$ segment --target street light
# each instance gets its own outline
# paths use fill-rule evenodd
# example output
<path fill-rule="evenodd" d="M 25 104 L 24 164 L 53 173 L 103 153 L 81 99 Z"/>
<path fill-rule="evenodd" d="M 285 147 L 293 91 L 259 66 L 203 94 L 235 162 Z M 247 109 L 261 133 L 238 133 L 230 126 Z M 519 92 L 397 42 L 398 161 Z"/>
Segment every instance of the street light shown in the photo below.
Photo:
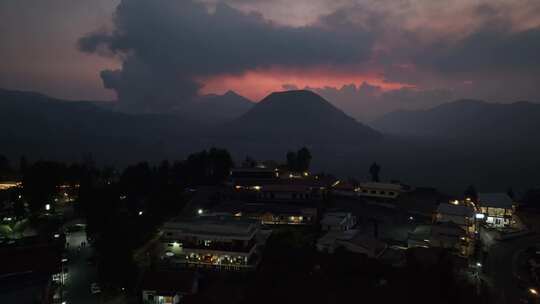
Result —
<path fill-rule="evenodd" d="M 204 211 L 202 210 L 204 209 L 198 209 L 197 213 L 200 215 L 202 215 Z"/>
<path fill-rule="evenodd" d="M 478 263 L 477 261 L 476 266 L 480 268 L 481 266 L 482 268 L 482 265 L 479 261 Z"/>
<path fill-rule="evenodd" d="M 535 296 L 539 295 L 538 294 L 538 291 L 534 288 L 529 288 L 529 293 L 530 293 Z"/>

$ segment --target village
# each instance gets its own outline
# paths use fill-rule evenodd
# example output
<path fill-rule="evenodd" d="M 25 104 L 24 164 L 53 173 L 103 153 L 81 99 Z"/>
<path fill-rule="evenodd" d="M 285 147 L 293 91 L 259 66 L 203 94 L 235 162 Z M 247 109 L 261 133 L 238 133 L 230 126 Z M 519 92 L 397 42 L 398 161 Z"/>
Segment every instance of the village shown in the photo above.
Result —
<path fill-rule="evenodd" d="M 480 299 L 517 299 L 538 303 L 540 255 L 540 237 L 537 233 L 535 212 L 520 205 L 511 192 L 485 193 L 470 187 L 460 196 L 446 195 L 433 188 L 415 186 L 395 181 L 381 181 L 380 166 L 374 162 L 368 171 L 370 180 L 341 179 L 328 174 L 309 172 L 309 165 L 283 166 L 273 162 L 250 161 L 229 169 L 223 181 L 212 185 L 191 185 L 181 190 L 184 204 L 164 211 L 163 221 L 153 220 L 150 214 L 156 212 L 149 204 L 126 205 L 130 198 L 128 192 L 116 192 L 120 212 L 140 227 L 152 221 L 154 229 L 122 232 L 145 235 L 127 254 L 132 258 L 136 269 L 131 282 L 104 279 L 103 265 L 107 260 L 99 247 L 108 238 L 92 228 L 90 210 L 86 216 L 76 207 L 83 190 L 78 182 L 58 185 L 52 200 L 41 206 L 31 224 L 25 196 L 24 184 L 20 182 L 4 182 L 0 184 L 3 195 L 0 255 L 9 267 L 2 267 L 1 276 L 10 286 L 0 296 L 13 300 L 19 297 L 38 296 L 50 303 L 115 303 L 119 299 L 131 303 L 184 303 L 217 302 L 226 303 L 251 299 L 251 295 L 243 289 L 259 290 L 258 276 L 288 276 L 275 263 L 306 263 L 310 274 L 324 271 L 324 263 L 345 263 L 360 259 L 364 268 L 353 281 L 363 278 L 371 282 L 365 286 L 393 290 L 391 277 L 399 275 L 411 276 L 405 269 L 424 267 L 430 271 L 437 269 L 450 275 L 458 284 L 456 293 L 475 296 L 482 303 Z M 98 188 L 104 189 L 122 181 L 115 176 L 100 179 Z M 125 273 L 132 270 L 113 263 L 106 266 L 108 271 Z M 290 255 L 279 261 L 271 260 L 290 249 Z M 121 243 L 122 231 L 108 241 Z M 103 217 L 106 210 L 96 209 L 97 217 Z M 218 300 L 227 297 L 230 301 Z"/>

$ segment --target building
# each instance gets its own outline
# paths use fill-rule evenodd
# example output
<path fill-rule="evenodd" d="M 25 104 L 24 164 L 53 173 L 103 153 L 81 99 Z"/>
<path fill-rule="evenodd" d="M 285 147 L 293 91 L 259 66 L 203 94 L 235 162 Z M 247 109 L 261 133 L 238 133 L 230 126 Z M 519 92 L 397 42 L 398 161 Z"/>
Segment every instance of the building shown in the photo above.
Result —
<path fill-rule="evenodd" d="M 315 187 L 307 185 L 297 184 L 272 184 L 270 185 L 263 185 L 257 188 L 257 200 L 261 201 L 288 202 L 294 203 L 317 202 L 323 201 L 324 195 L 324 191 L 323 187 Z"/>
<path fill-rule="evenodd" d="M 394 183 L 367 182 L 369 183 L 361 183 L 357 189 L 357 192 L 359 196 L 374 198 L 391 199 L 396 199 L 401 193 L 405 192 L 410 191 L 410 187 L 400 184 Z"/>
<path fill-rule="evenodd" d="M 473 244 L 468 238 L 468 233 L 458 225 L 450 221 L 448 222 L 441 222 L 430 225 L 418 225 L 408 236 L 408 247 L 411 248 L 417 247 L 434 248 L 440 248 L 447 249 L 461 256 L 469 256 L 472 252 L 473 248 Z"/>
<path fill-rule="evenodd" d="M 371 258 L 377 258 L 381 256 L 387 248 L 387 244 L 375 238 L 374 236 L 361 233 L 360 230 L 352 229 L 345 231 L 330 231 L 323 236 L 317 241 L 316 245 L 317 251 L 328 253 L 334 253 L 336 249 L 341 248 L 354 253 L 363 254 Z"/>
<path fill-rule="evenodd" d="M 332 187 L 333 194 L 339 195 L 342 196 L 346 196 L 353 197 L 358 195 L 358 188 L 348 182 L 336 181 Z"/>
<path fill-rule="evenodd" d="M 63 246 L 60 243 L 30 238 L 14 240 L 0 240 L 0 259 L 1 263 L 0 272 L 0 303 L 19 303 L 23 304 L 40 303 L 52 303 L 55 291 L 62 282 L 58 279 L 64 277 L 65 273 L 61 263 Z"/>
<path fill-rule="evenodd" d="M 182 303 L 185 296 L 196 294 L 198 290 L 198 273 L 191 271 L 150 271 L 144 274 L 141 285 L 142 303 L 145 304 L 177 304 Z"/>
<path fill-rule="evenodd" d="M 243 188 L 248 188 L 264 184 L 270 183 L 274 183 L 278 181 L 280 174 L 277 169 L 263 168 L 259 168 L 236 168 L 231 170 L 230 175 L 227 183 L 231 186 L 237 187 L 238 189 Z"/>
<path fill-rule="evenodd" d="M 355 226 L 357 222 L 356 217 L 349 212 L 327 212 L 324 216 L 320 223 L 322 231 L 345 231 L 351 229 Z"/>
<path fill-rule="evenodd" d="M 311 225 L 317 222 L 317 209 L 303 206 L 288 205 L 282 204 L 258 202 L 252 203 L 234 201 L 221 204 L 211 211 L 218 214 L 222 214 L 253 219 L 260 221 L 264 225 Z"/>
<path fill-rule="evenodd" d="M 21 182 L 11 181 L 2 181 L 4 182 L 0 182 L 0 190 L 7 190 L 13 188 L 19 187 L 23 184 Z"/>
<path fill-rule="evenodd" d="M 225 216 L 203 216 L 187 219 L 178 219 L 165 223 L 162 229 L 163 258 L 170 266 L 189 267 L 187 268 L 197 267 L 230 270 L 249 270 L 255 268 L 259 261 L 258 247 L 262 241 L 258 237 L 260 230 L 260 222 L 256 220 Z"/>
<path fill-rule="evenodd" d="M 506 193 L 478 193 L 478 207 L 482 215 L 478 216 L 484 219 L 486 224 L 491 227 L 498 228 L 511 227 L 514 222 L 513 218 L 515 209 L 515 205 L 512 199 Z"/>
<path fill-rule="evenodd" d="M 473 235 L 476 231 L 475 218 L 475 212 L 472 206 L 468 206 L 462 202 L 454 201 L 450 203 L 442 203 L 438 206 L 436 211 L 434 215 L 434 222 L 438 223 L 451 222 L 456 224 L 466 231 L 469 235 Z"/>

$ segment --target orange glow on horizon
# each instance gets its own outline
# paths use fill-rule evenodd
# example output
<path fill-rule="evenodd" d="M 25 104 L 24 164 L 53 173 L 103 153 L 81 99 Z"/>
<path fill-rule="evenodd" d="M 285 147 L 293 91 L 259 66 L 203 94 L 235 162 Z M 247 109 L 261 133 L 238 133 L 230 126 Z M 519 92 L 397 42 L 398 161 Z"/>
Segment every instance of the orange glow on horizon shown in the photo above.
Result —
<path fill-rule="evenodd" d="M 358 86 L 365 82 L 371 85 L 378 86 L 384 91 L 398 89 L 411 86 L 407 84 L 386 82 L 383 77 L 376 73 L 357 75 L 336 73 L 321 71 L 298 72 L 278 70 L 269 70 L 261 71 L 258 70 L 254 71 L 249 71 L 241 75 L 221 75 L 197 79 L 205 85 L 200 91 L 201 94 L 222 94 L 229 90 L 231 90 L 256 102 L 258 102 L 269 94 L 276 91 L 284 91 L 283 85 L 287 84 L 294 85 L 300 89 L 307 87 L 316 88 L 331 87 L 340 88 L 344 85 L 354 84 Z"/>

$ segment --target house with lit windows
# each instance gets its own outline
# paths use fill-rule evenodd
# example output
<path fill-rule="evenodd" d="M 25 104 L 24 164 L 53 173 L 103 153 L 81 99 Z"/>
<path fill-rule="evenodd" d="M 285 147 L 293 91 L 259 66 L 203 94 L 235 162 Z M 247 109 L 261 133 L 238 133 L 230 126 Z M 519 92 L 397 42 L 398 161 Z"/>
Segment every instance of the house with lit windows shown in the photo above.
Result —
<path fill-rule="evenodd" d="M 198 289 L 198 273 L 191 271 L 147 271 L 142 278 L 141 286 L 142 304 L 178 304 L 183 303 L 184 298 L 197 293 Z"/>
<path fill-rule="evenodd" d="M 260 221 L 238 217 L 220 216 L 201 216 L 187 219 L 178 219 L 165 223 L 162 229 L 161 242 L 163 246 L 163 258 L 170 267 L 205 268 L 220 270 L 250 270 L 256 267 L 260 259 L 259 248 L 263 241 L 259 239 Z"/>
<path fill-rule="evenodd" d="M 285 225 L 297 225 L 302 226 L 315 224 L 317 221 L 318 210 L 312 207 L 266 202 L 259 202 L 249 203 L 238 201 L 233 201 L 229 202 L 224 202 L 212 209 L 210 214 L 219 214 L 252 219 L 260 221 L 264 225 L 272 226 Z"/>
<path fill-rule="evenodd" d="M 495 228 L 502 228 L 511 227 L 514 222 L 513 218 L 515 209 L 515 205 L 512 199 L 506 193 L 478 193 L 478 207 L 487 226 Z"/>

